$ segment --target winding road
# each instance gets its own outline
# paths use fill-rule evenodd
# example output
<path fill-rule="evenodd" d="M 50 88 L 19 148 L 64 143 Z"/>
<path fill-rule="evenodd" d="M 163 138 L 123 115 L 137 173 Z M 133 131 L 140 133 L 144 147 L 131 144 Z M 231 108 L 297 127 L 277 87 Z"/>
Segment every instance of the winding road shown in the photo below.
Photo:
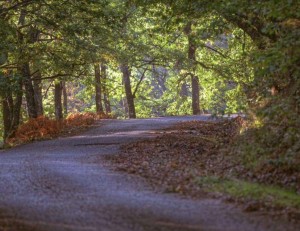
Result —
<path fill-rule="evenodd" d="M 188 117 L 170 117 L 150 119 L 124 120 L 107 120 L 97 123 L 88 131 L 79 135 L 23 145 L 9 150 L 0 150 L 0 230 L 9 230 L 16 231 L 20 230 L 57 231 L 106 231 L 164 230 L 168 231 L 185 230 L 219 231 L 234 230 L 238 231 L 279 230 L 294 230 L 299 227 L 256 213 L 245 213 L 232 204 L 225 203 L 220 200 L 204 198 L 199 200 L 188 199 L 177 195 L 154 192 L 141 178 L 123 173 L 113 171 L 103 160 L 103 155 L 112 155 L 118 152 L 120 145 L 124 143 L 155 136 L 153 131 L 165 128 L 180 121 L 193 120 L 208 120 L 206 116 Z"/>

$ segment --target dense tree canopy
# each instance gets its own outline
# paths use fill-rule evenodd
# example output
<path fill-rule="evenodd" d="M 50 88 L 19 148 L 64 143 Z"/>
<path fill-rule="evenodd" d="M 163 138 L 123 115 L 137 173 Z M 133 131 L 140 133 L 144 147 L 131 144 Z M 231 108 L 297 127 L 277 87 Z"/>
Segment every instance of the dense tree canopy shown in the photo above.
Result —
<path fill-rule="evenodd" d="M 280 149 L 288 153 L 299 152 L 299 131 L 300 125 L 299 114 L 300 94 L 299 61 L 300 11 L 298 1 L 259 0 L 249 1 L 242 0 L 226 1 L 220 0 L 214 1 L 200 0 L 196 1 L 120 0 L 94 1 L 11 0 L 0 2 L 0 65 L 1 129 L 4 138 L 12 136 L 19 125 L 30 118 L 35 118 L 41 115 L 60 119 L 69 112 L 84 111 L 93 111 L 111 113 L 118 117 L 147 117 L 165 115 L 210 113 L 218 115 L 243 112 L 253 119 L 253 129 L 264 139 L 257 139 L 258 143 L 264 140 L 263 149 L 273 150 L 274 144 L 279 141 Z"/>

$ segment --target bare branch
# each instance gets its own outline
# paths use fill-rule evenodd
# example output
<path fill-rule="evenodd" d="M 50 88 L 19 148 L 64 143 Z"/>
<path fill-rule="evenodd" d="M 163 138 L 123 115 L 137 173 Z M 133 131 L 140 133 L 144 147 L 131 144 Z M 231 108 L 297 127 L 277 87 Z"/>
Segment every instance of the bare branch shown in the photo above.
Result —
<path fill-rule="evenodd" d="M 221 52 L 214 48 L 205 44 L 202 44 L 199 46 L 204 47 L 215 52 L 220 55 L 224 58 L 229 58 L 229 57 L 225 55 Z"/>
<path fill-rule="evenodd" d="M 136 96 L 136 95 L 138 88 L 143 80 L 145 76 L 145 72 L 146 74 L 147 70 L 150 70 L 146 68 L 146 70 L 145 68 L 138 83 L 137 84 L 133 93 L 133 98 L 137 97 Z"/>

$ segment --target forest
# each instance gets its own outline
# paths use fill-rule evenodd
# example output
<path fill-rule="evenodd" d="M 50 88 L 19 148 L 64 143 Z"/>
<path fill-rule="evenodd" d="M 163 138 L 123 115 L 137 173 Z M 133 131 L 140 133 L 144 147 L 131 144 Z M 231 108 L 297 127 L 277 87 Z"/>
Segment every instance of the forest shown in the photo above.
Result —
<path fill-rule="evenodd" d="M 60 1 L 24 0 L 22 1 L 1 1 L 0 10 L 0 54 L 1 132 L 3 142 L 14 135 L 19 126 L 29 120 L 43 116 L 51 119 L 60 120 L 73 113 L 92 112 L 118 118 L 142 118 L 172 115 L 183 115 L 208 113 L 216 116 L 235 113 L 244 114 L 252 122 L 247 132 L 257 137 L 252 141 L 256 144 L 244 149 L 248 152 L 269 152 L 276 153 L 284 159 L 294 158 L 300 147 L 299 138 L 300 123 L 299 114 L 300 95 L 299 90 L 299 26 L 300 26 L 298 1 L 243 1 L 150 1 L 134 0 L 88 1 Z"/>
<path fill-rule="evenodd" d="M 247 189 L 261 198 L 280 197 L 279 206 L 293 206 L 299 213 L 300 172 L 300 5 L 298 0 L 177 0 L 2 0 L 0 7 L 0 149 L 12 147 L 35 140 L 57 138 L 59 132 L 71 134 L 74 127 L 90 125 L 97 119 L 116 119 L 121 122 L 126 119 L 161 118 L 172 116 L 210 115 L 214 118 L 223 118 L 234 114 L 240 116 L 231 120 L 219 120 L 215 123 L 205 122 L 187 122 L 176 127 L 178 133 L 171 131 L 151 141 L 131 144 L 122 148 L 124 153 L 111 159 L 120 169 L 148 177 L 156 184 L 168 185 L 171 191 L 192 193 L 196 180 L 186 170 L 194 171 L 206 176 L 198 179 L 197 184 L 207 186 L 239 196 Z M 232 180 L 232 170 L 242 182 L 236 191 L 236 179 Z M 256 188 L 257 183 L 275 186 L 276 190 L 267 186 Z M 169 164 L 164 165 L 164 160 L 159 161 L 155 158 L 169 158 Z M 161 182 L 162 176 L 156 173 L 164 174 L 165 182 Z M 198 154 L 200 149 L 202 153 L 201 159 Z"/>
<path fill-rule="evenodd" d="M 297 1 L 221 1 L 123 1 L 119 0 L 105 1 L 52 1 L 25 0 L 21 1 L 1 1 L 0 9 L 1 31 L 0 50 L 1 124 L 1 131 L 3 140 L 13 136 L 19 125 L 33 118 L 44 116 L 58 120 L 65 118 L 71 113 L 86 112 L 106 113 L 118 118 L 140 118 L 171 115 L 182 115 L 208 113 L 215 115 L 243 113 L 253 120 L 253 126 L 267 136 L 274 136 L 285 146 L 299 152 L 299 24 L 299 5 Z"/>

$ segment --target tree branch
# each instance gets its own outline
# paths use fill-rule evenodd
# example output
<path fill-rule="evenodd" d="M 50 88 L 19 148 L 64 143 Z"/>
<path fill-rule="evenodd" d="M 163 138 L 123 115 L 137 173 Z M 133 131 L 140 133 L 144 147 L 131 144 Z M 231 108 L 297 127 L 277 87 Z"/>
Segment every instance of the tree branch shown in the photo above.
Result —
<path fill-rule="evenodd" d="M 136 95 L 138 88 L 143 80 L 145 76 L 145 74 L 148 69 L 147 68 L 145 69 L 144 70 L 140 79 L 136 86 L 134 91 L 133 94 L 133 98 L 137 97 L 136 96 Z"/>
<path fill-rule="evenodd" d="M 0 9 L 0 16 L 7 14 L 9 11 L 18 9 L 18 8 L 26 6 L 34 2 L 36 0 L 24 0 L 24 1 L 17 3 L 14 5 L 10 7 L 6 8 L 4 8 Z"/>

